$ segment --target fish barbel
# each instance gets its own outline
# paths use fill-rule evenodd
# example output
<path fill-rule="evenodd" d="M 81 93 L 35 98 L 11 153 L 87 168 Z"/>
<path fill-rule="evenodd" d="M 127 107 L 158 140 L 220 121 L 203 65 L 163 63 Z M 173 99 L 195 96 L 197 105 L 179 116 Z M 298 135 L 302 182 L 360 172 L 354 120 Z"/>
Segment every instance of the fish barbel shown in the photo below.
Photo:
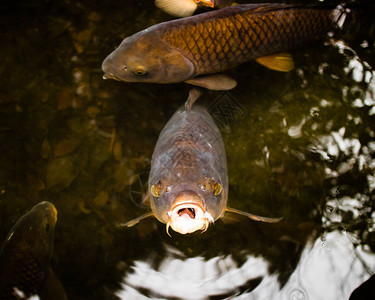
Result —
<path fill-rule="evenodd" d="M 113 51 L 102 63 L 105 79 L 110 78 L 127 82 L 175 83 L 183 82 L 216 90 L 227 90 L 236 86 L 236 81 L 227 77 L 209 74 L 220 72 L 254 59 L 258 62 L 272 69 L 280 71 L 290 71 L 294 65 L 291 56 L 283 52 L 290 49 L 324 37 L 329 32 L 343 27 L 347 22 L 348 17 L 354 17 L 355 13 L 341 6 L 334 7 L 326 5 L 314 6 L 308 5 L 270 4 L 245 4 L 232 6 L 198 15 L 157 24 L 124 39 L 118 48 Z"/>
<path fill-rule="evenodd" d="M 152 212 L 144 215 L 123 225 L 128 227 L 134 225 L 144 218 L 154 216 L 161 222 L 166 224 L 167 234 L 169 227 L 182 234 L 192 233 L 198 230 L 206 231 L 210 223 L 222 217 L 226 211 L 243 215 L 258 221 L 277 222 L 281 218 L 267 218 L 258 216 L 227 207 L 228 191 L 228 182 L 226 156 L 223 140 L 219 130 L 208 111 L 203 107 L 193 104 L 200 94 L 197 89 L 190 90 L 189 97 L 184 107 L 180 108 L 167 123 L 160 134 L 152 156 L 150 173 L 148 182 L 150 201 Z"/>
<path fill-rule="evenodd" d="M 191 16 L 199 7 L 203 7 L 216 8 L 216 9 L 221 8 L 232 5 L 234 2 L 234 0 L 155 0 L 155 5 L 167 13 L 173 16 L 180 17 L 184 17 Z"/>
<path fill-rule="evenodd" d="M 57 219 L 57 211 L 54 205 L 50 202 L 44 201 L 33 207 L 29 212 L 22 216 L 10 230 L 0 250 L 0 300 L 15 299 L 27 299 L 32 296 L 37 295 L 42 299 L 67 299 L 63 287 L 50 267 L 54 246 L 54 232 Z M 53 296 L 47 292 L 53 290 Z"/>

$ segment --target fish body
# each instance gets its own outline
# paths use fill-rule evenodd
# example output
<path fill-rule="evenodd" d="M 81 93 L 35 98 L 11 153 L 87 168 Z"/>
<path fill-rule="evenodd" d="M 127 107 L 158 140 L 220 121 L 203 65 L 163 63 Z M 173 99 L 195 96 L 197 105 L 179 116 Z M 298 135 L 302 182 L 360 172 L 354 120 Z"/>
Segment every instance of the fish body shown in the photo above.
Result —
<path fill-rule="evenodd" d="M 203 7 L 215 8 L 216 9 L 225 7 L 234 4 L 234 0 L 155 0 L 155 5 L 167 13 L 173 16 L 180 17 L 184 17 L 193 15 L 193 14 L 198 8 Z"/>
<path fill-rule="evenodd" d="M 46 284 L 46 278 L 53 278 L 57 280 L 53 272 L 50 268 L 50 263 L 52 258 L 54 245 L 54 233 L 57 216 L 57 212 L 55 207 L 52 203 L 45 201 L 38 204 L 32 208 L 29 212 L 22 216 L 10 230 L 1 248 L 0 255 L 0 300 L 15 299 L 26 299 L 34 295 L 40 295 Z M 54 291 L 53 298 L 49 299 L 67 299 L 64 291 L 60 293 L 57 289 L 62 289 L 61 282 Z"/>
<path fill-rule="evenodd" d="M 279 4 L 246 4 L 233 6 L 189 17 L 165 22 L 155 25 L 124 39 L 118 48 L 114 51 L 103 61 L 102 68 L 106 77 L 128 82 L 176 83 L 184 81 L 191 84 L 207 87 L 207 82 L 212 82 L 213 78 L 206 75 L 224 71 L 254 59 L 259 59 L 260 63 L 280 71 L 288 71 L 292 69 L 293 65 L 290 57 L 283 55 L 274 55 L 324 37 L 328 32 L 343 26 L 343 22 L 351 13 L 341 7 Z M 221 81 L 219 85 L 210 85 L 210 89 L 232 89 L 235 85 L 235 81 L 227 82 Z"/>
<path fill-rule="evenodd" d="M 180 108 L 172 117 L 161 132 L 152 156 L 151 169 L 149 176 L 150 198 L 151 209 L 158 220 L 170 226 L 173 230 L 184 234 L 207 229 L 209 223 L 221 217 L 225 211 L 227 200 L 228 188 L 227 165 L 224 144 L 220 132 L 208 111 L 201 106 L 195 105 L 190 108 L 184 107 Z"/>
<path fill-rule="evenodd" d="M 184 106 L 175 113 L 165 126 L 160 134 L 151 159 L 151 168 L 148 183 L 148 194 L 152 211 L 121 225 L 130 227 L 147 217 L 154 216 L 161 222 L 166 224 L 167 234 L 169 227 L 182 234 L 192 233 L 198 230 L 206 231 L 210 223 L 224 216 L 226 212 L 245 216 L 254 220 L 273 223 L 281 220 L 281 218 L 268 218 L 241 211 L 227 206 L 228 192 L 228 181 L 226 155 L 223 140 L 219 130 L 208 111 L 199 105 L 193 105 L 201 93 L 196 89 L 192 89 Z"/>

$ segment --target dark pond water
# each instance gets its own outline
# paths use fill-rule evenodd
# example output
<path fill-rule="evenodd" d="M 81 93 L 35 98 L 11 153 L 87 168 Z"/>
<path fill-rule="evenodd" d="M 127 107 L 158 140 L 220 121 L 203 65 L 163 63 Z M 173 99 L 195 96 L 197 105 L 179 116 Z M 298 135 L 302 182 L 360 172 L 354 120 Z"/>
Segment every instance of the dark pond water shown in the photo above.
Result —
<path fill-rule="evenodd" d="M 58 211 L 52 267 L 64 286 L 69 299 L 305 299 L 347 299 L 353 289 L 375 272 L 374 202 L 375 198 L 375 77 L 374 24 L 361 24 L 357 30 L 292 51 L 296 67 L 291 73 L 278 73 L 251 62 L 228 72 L 238 81 L 238 87 L 228 92 L 206 92 L 200 100 L 204 106 L 229 104 L 233 109 L 214 116 L 222 131 L 227 153 L 230 187 L 229 206 L 260 215 L 285 218 L 278 224 L 259 223 L 243 218 L 236 222 L 218 221 L 205 232 L 184 236 L 174 233 L 171 238 L 166 234 L 164 225 L 151 218 L 132 228 L 118 230 L 117 224 L 128 221 L 148 211 L 141 202 L 146 186 L 151 156 L 160 131 L 177 108 L 183 104 L 191 87 L 184 83 L 168 85 L 125 83 L 102 79 L 101 62 L 125 37 L 151 25 L 171 18 L 156 8 L 150 0 L 117 1 L 25 0 L 2 4 L 0 19 L 0 241 L 17 219 L 39 201 L 47 200 L 54 203 Z"/>

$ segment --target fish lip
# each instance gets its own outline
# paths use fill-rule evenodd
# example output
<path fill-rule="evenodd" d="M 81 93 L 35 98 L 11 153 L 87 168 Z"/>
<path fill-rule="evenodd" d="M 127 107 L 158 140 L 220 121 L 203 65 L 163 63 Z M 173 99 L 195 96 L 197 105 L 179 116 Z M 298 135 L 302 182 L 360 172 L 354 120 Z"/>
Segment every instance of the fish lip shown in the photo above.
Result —
<path fill-rule="evenodd" d="M 104 80 L 109 79 L 113 79 L 118 81 L 122 81 L 121 80 L 119 77 L 115 76 L 113 71 L 115 68 L 115 66 L 113 62 L 112 55 L 109 55 L 107 58 L 106 57 L 102 63 L 102 71 L 104 72 L 103 77 Z"/>
<path fill-rule="evenodd" d="M 184 192 L 176 197 L 175 201 L 172 204 L 171 209 L 167 212 L 168 216 L 168 220 L 166 229 L 168 234 L 169 226 L 175 231 L 182 234 L 192 233 L 198 230 L 207 230 L 209 223 L 213 220 L 211 216 L 207 211 L 205 207 L 204 202 L 201 197 L 194 193 Z M 191 215 L 186 213 L 180 214 L 180 209 L 192 209 L 193 211 L 194 217 L 191 217 Z M 186 200 L 186 196 L 192 198 L 192 200 Z"/>
<path fill-rule="evenodd" d="M 104 73 L 103 78 L 105 80 L 109 79 L 113 79 L 117 81 L 121 81 L 119 78 L 112 74 L 108 73 Z"/>

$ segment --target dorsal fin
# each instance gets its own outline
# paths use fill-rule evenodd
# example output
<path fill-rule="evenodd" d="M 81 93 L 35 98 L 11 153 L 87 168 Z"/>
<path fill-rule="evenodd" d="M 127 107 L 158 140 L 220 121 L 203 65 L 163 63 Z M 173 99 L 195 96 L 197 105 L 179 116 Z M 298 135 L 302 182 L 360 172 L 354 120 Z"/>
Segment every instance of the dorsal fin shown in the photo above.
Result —
<path fill-rule="evenodd" d="M 189 95 L 187 101 L 185 103 L 185 111 L 190 111 L 192 107 L 195 102 L 200 96 L 202 93 L 201 91 L 195 88 L 194 88 L 189 91 Z"/>

